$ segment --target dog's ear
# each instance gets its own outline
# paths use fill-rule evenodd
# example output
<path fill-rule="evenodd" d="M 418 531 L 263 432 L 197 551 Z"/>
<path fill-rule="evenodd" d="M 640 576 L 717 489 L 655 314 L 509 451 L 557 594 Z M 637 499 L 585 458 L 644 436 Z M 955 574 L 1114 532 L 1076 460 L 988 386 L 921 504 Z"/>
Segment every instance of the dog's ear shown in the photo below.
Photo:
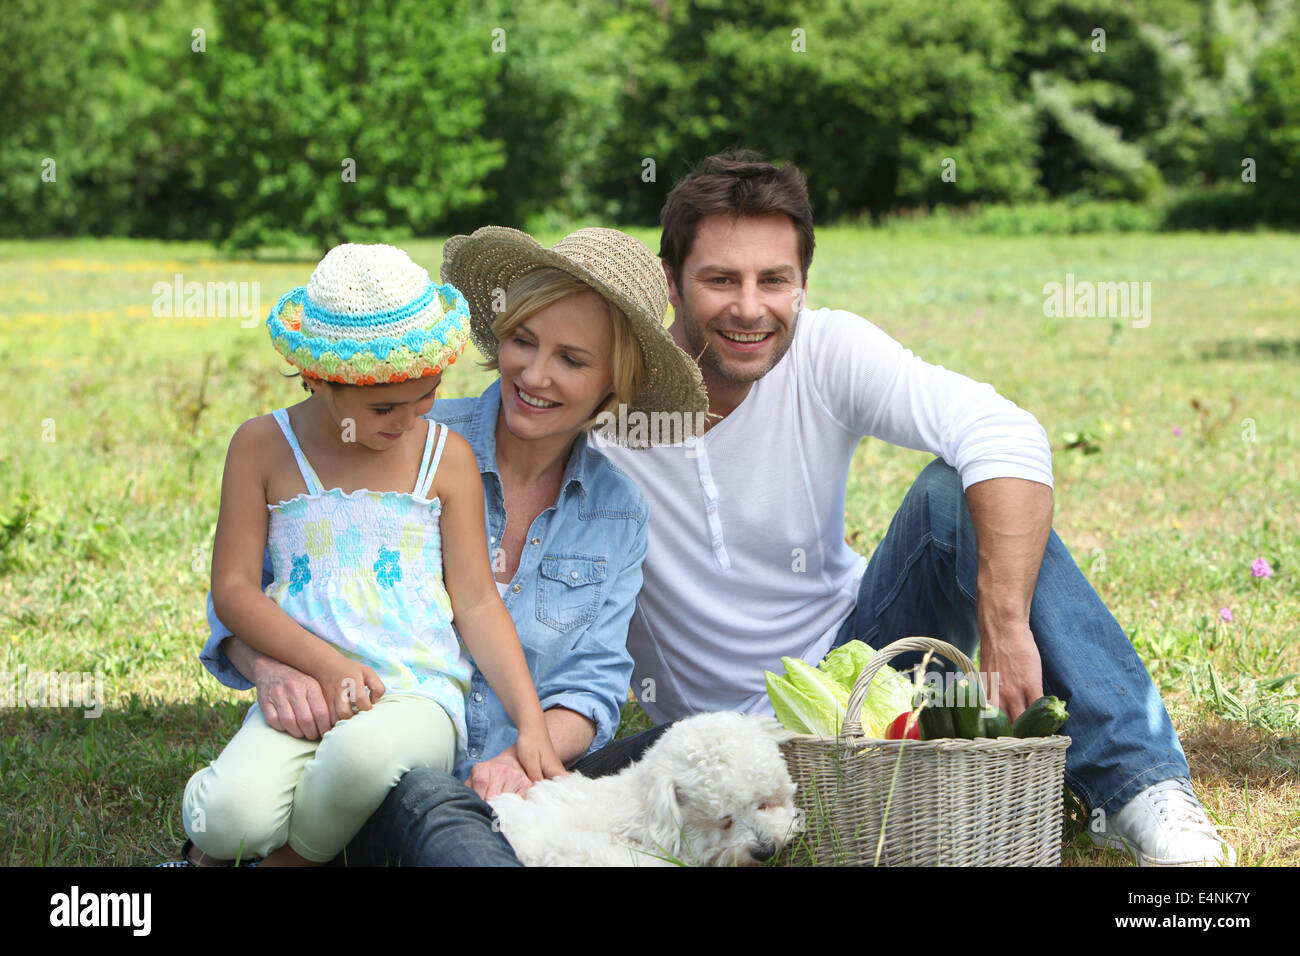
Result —
<path fill-rule="evenodd" d="M 654 850 L 676 857 L 684 846 L 684 835 L 677 795 L 677 784 L 672 773 L 656 774 L 647 796 L 647 828 L 646 841 Z"/>

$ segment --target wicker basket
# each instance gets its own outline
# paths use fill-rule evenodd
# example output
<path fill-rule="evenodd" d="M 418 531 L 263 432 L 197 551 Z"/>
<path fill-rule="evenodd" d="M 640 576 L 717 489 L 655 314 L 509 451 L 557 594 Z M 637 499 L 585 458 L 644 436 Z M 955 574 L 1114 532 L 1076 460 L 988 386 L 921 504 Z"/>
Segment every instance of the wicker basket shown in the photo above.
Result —
<path fill-rule="evenodd" d="M 799 865 L 972 866 L 1059 866 L 1063 803 L 1063 772 L 1069 737 L 917 740 L 876 740 L 863 736 L 859 717 L 871 679 L 893 656 L 910 651 L 934 651 L 970 674 L 976 669 L 968 657 L 946 642 L 914 636 L 893 643 L 877 653 L 862 671 L 848 701 L 846 722 L 837 740 L 800 734 L 783 746 L 786 762 L 797 786 L 796 803 L 803 812 L 804 830 L 783 851 L 784 862 Z"/>

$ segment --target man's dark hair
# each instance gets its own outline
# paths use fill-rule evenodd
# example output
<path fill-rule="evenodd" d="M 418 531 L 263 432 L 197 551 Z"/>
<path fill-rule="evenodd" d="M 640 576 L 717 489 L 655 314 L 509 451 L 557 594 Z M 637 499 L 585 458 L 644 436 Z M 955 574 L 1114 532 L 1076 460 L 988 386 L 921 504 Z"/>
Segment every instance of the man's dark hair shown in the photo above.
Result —
<path fill-rule="evenodd" d="M 805 283 L 814 252 L 814 233 L 811 208 L 804 177 L 793 163 L 778 167 L 768 163 L 754 150 L 730 149 L 700 161 L 669 193 L 660 216 L 662 228 L 659 255 L 668 265 L 680 290 L 682 265 L 691 252 L 700 220 L 710 215 L 725 214 L 733 218 L 787 215 L 796 228 L 802 279 Z"/>

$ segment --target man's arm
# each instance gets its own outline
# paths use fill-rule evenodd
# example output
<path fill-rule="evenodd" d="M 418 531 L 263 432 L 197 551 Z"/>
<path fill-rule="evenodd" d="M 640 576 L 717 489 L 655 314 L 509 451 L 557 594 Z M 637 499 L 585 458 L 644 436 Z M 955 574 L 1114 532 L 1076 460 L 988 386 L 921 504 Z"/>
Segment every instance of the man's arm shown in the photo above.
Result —
<path fill-rule="evenodd" d="M 976 534 L 978 559 L 976 612 L 980 638 L 981 670 L 996 677 L 996 687 L 990 682 L 990 700 L 1014 719 L 1042 694 L 1041 661 L 1029 625 L 1030 609 L 1040 565 L 1051 530 L 1054 494 L 1048 485 L 1017 478 L 994 478 L 970 485 L 965 492 Z"/>
<path fill-rule="evenodd" d="M 1029 610 L 1041 560 L 1049 537 L 1053 507 L 1051 451 L 1045 430 L 1032 415 L 997 393 L 992 386 L 926 362 L 866 320 L 848 313 L 830 310 L 807 314 L 809 384 L 831 418 L 851 435 L 870 435 L 891 443 L 936 454 L 960 473 L 975 527 L 979 557 L 976 611 L 981 640 L 981 668 L 999 676 L 995 695 L 1012 718 L 1041 694 L 1041 662 L 1028 625 Z"/>
<path fill-rule="evenodd" d="M 992 386 L 922 360 L 865 319 L 847 312 L 827 310 L 805 314 L 800 322 L 807 345 L 807 386 L 832 420 L 853 437 L 873 436 L 889 443 L 938 455 L 961 475 L 964 489 L 988 479 L 1015 477 L 1053 486 L 1051 450 L 1046 432 L 1033 416 L 996 392 Z"/>

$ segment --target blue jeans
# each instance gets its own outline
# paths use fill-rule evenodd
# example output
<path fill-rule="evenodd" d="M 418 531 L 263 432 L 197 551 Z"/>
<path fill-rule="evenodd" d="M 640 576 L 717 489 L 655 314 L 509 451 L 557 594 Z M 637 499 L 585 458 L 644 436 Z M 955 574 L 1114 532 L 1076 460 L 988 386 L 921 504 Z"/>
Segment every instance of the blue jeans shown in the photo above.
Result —
<path fill-rule="evenodd" d="M 429 769 L 408 771 L 332 866 L 517 866 L 521 865 L 504 836 L 494 828 L 492 807 L 450 773 Z M 627 738 L 615 741 L 575 762 L 569 769 L 593 778 L 616 772 L 633 763 L 670 724 L 664 724 Z"/>
<path fill-rule="evenodd" d="M 1190 777 L 1187 761 L 1160 695 L 1123 630 L 1081 572 L 1054 530 L 1050 535 L 1036 583 L 1029 622 L 1041 658 L 1044 693 L 1066 700 L 1071 717 L 1060 731 L 1073 739 L 1066 756 L 1065 782 L 1090 810 L 1100 806 L 1109 815 L 1146 788 L 1165 779 Z M 835 646 L 856 638 L 878 649 L 905 636 L 920 635 L 943 639 L 973 658 L 979 642 L 975 611 L 977 561 L 975 532 L 958 472 L 937 458 L 916 479 L 871 558 L 860 586 L 857 604 L 836 635 Z M 890 665 L 903 669 L 919 662 L 919 653 L 897 657 Z"/>

